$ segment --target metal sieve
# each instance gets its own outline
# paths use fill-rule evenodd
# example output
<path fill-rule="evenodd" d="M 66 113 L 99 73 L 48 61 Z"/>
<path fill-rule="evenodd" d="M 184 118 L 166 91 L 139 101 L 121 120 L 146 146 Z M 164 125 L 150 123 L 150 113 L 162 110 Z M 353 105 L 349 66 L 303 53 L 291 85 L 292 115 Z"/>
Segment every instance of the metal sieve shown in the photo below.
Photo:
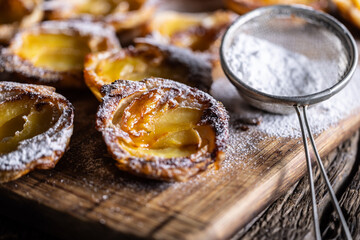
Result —
<path fill-rule="evenodd" d="M 295 108 L 299 119 L 305 151 L 312 200 L 314 229 L 316 239 L 321 239 L 320 228 L 319 224 L 311 162 L 308 146 L 307 137 L 309 137 L 312 146 L 323 177 L 325 181 L 333 203 L 338 214 L 347 239 L 351 239 L 351 235 L 340 207 L 316 148 L 313 136 L 307 120 L 307 107 L 325 100 L 342 90 L 351 78 L 356 68 L 358 58 L 358 54 L 355 41 L 347 29 L 336 19 L 324 13 L 306 7 L 295 5 L 276 5 L 268 7 L 260 8 L 238 18 L 228 29 L 223 37 L 220 49 L 220 56 L 222 68 L 229 79 L 236 87 L 241 95 L 253 106 L 269 112 L 283 114 L 293 113 Z M 275 95 L 260 91 L 246 82 L 245 75 L 240 75 L 230 68 L 226 52 L 241 33 L 269 42 L 287 50 L 306 57 L 315 66 L 320 62 L 330 63 L 322 66 L 319 70 L 323 78 L 334 84 L 317 92 L 305 95 L 289 96 Z"/>

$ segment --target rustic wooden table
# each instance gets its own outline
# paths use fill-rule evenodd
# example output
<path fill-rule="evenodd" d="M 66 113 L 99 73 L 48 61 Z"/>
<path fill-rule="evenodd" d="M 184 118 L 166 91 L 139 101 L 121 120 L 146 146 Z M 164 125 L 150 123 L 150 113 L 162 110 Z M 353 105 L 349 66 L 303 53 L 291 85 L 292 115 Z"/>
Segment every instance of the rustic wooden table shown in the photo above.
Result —
<path fill-rule="evenodd" d="M 232 240 L 241 239 L 312 239 L 312 227 L 311 202 L 307 178 L 306 176 L 293 186 L 290 190 L 271 205 L 245 227 L 232 237 Z M 358 156 L 359 138 L 359 131 L 350 138 L 344 142 L 333 151 L 323 160 L 332 183 L 336 191 L 349 226 L 354 239 L 360 239 L 360 171 L 359 167 L 360 157 Z M 7 216 L 0 215 L 0 240 L 39 239 L 57 239 L 57 236 L 53 236 L 40 226 L 35 223 L 25 223 L 16 219 L 12 219 Z M 338 222 L 332 208 L 329 196 L 326 191 L 324 183 L 319 176 L 318 168 L 315 168 L 316 174 L 316 186 L 317 198 L 319 206 L 321 226 L 324 239 L 342 239 L 341 234 L 341 227 Z"/>
<path fill-rule="evenodd" d="M 282 196 L 232 237 L 232 240 L 241 239 L 312 239 L 311 201 L 308 186 L 307 177 L 305 176 L 294 185 L 287 193 Z M 360 171 L 359 167 L 360 157 L 358 157 L 359 137 L 359 133 L 356 134 L 336 148 L 323 160 L 331 180 L 335 187 L 342 208 L 349 225 L 354 239 L 360 239 L 360 200 Z M 43 227 L 33 222 L 25 222 L 20 219 L 14 219 L 8 216 L 4 216 L 0 214 L 0 240 L 37 239 L 58 239 L 58 237 L 53 235 Z M 329 197 L 325 190 L 324 182 L 319 177 L 319 172 L 316 167 L 316 173 L 317 197 L 319 205 L 321 226 L 324 239 L 341 239 L 341 228 L 332 209 Z M 199 11 L 204 5 L 205 0 L 182 0 L 186 7 L 193 2 L 193 6 L 190 10 Z M 218 0 L 208 0 L 206 3 L 211 7 L 208 10 L 219 8 Z M 170 5 L 177 2 L 174 0 L 162 1 Z M 189 11 L 188 7 L 182 10 Z M 177 6 L 173 6 L 169 8 L 177 8 Z"/>

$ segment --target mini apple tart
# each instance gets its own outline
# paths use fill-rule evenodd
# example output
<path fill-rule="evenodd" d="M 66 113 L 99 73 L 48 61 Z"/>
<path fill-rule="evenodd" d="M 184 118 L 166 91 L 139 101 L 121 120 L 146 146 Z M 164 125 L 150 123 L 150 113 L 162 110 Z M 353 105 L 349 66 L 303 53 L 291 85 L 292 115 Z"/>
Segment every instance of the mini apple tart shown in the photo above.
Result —
<path fill-rule="evenodd" d="M 271 5 L 282 4 L 299 4 L 309 6 L 314 8 L 314 9 L 326 11 L 329 6 L 328 5 L 328 1 L 326 0 L 224 0 L 225 5 L 230 9 L 240 14 L 243 14 L 260 7 L 263 7 Z"/>
<path fill-rule="evenodd" d="M 132 38 L 143 34 L 145 25 L 152 16 L 155 10 L 155 5 L 152 0 L 53 0 L 46 3 L 47 13 L 47 18 L 52 20 L 73 19 L 80 19 L 90 21 L 99 21 L 112 26 L 120 36 L 122 44 L 124 40 L 128 41 Z M 122 35 L 130 34 L 132 36 L 122 36 Z"/>
<path fill-rule="evenodd" d="M 7 182 L 18 178 L 35 169 L 48 169 L 53 168 L 64 153 L 69 143 L 73 130 L 73 125 L 74 109 L 70 102 L 60 95 L 54 92 L 54 88 L 45 86 L 26 84 L 11 82 L 0 82 L 0 182 Z"/>
<path fill-rule="evenodd" d="M 100 90 L 103 85 L 108 84 L 120 79 L 124 80 L 139 81 L 145 78 L 152 77 L 158 77 L 171 79 L 200 89 L 208 92 L 212 84 L 211 67 L 210 60 L 203 55 L 195 54 L 187 49 L 182 49 L 174 46 L 157 44 L 148 40 L 138 40 L 136 47 L 130 47 L 118 50 L 89 54 L 85 61 L 84 75 L 86 84 L 100 101 L 102 96 Z"/>
<path fill-rule="evenodd" d="M 339 10 L 341 15 L 346 19 L 353 23 L 356 27 L 360 28 L 360 1 L 358 0 L 335 0 L 333 1 Z"/>
<path fill-rule="evenodd" d="M 205 13 L 201 14 L 197 13 L 160 12 L 156 15 L 149 25 L 149 30 L 153 37 L 180 47 L 184 47 L 189 48 L 195 51 L 209 51 L 217 54 L 221 36 L 228 26 L 236 19 L 237 15 L 229 11 L 224 11 L 220 10 L 209 14 Z"/>
<path fill-rule="evenodd" d="M 15 34 L 19 29 L 28 27 L 38 22 L 42 19 L 43 15 L 42 6 L 42 0 L 0 0 L 0 43 L 8 44 L 10 40 Z"/>
<path fill-rule="evenodd" d="M 117 81 L 101 88 L 105 96 L 97 114 L 97 129 L 102 132 L 103 138 L 111 154 L 116 161 L 119 169 L 138 175 L 154 179 L 182 181 L 206 169 L 213 163 L 219 163 L 224 159 L 228 134 L 228 116 L 224 106 L 209 95 L 195 88 L 170 80 L 158 78 L 148 78 L 141 81 Z"/>
<path fill-rule="evenodd" d="M 83 79 L 83 68 L 85 56 L 89 53 L 119 48 L 119 43 L 112 28 L 107 28 L 100 24 L 93 23 L 73 22 L 48 21 L 24 30 L 18 33 L 12 41 L 9 47 L 1 49 L 0 60 L 0 72 L 2 72 L 3 78 L 12 79 L 17 79 L 17 81 L 50 85 L 63 88 L 77 88 L 85 86 Z"/>

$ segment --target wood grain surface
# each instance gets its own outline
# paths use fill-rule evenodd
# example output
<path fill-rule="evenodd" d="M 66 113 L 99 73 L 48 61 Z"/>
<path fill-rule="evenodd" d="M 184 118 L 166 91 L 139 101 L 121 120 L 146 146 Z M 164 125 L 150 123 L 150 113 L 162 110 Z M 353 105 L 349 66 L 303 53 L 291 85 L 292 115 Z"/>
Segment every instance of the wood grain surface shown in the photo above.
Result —
<path fill-rule="evenodd" d="M 260 213 L 267 206 L 285 192 L 305 174 L 305 163 L 301 141 L 294 139 L 254 136 L 251 143 L 256 151 L 246 157 L 248 162 L 241 156 L 227 156 L 239 163 L 218 170 L 212 169 L 185 183 L 168 183 L 138 178 L 117 170 L 113 160 L 109 157 L 100 134 L 95 129 L 95 115 L 98 103 L 89 92 L 62 92 L 75 105 L 75 127 L 69 150 L 53 171 L 36 171 L 16 181 L 0 185 L 0 209 L 2 213 L 29 222 L 33 222 L 39 227 L 54 233 L 63 238 L 84 237 L 90 239 L 141 238 L 172 239 L 226 239 Z M 360 126 L 360 115 L 352 115 L 315 138 L 321 155 L 324 156 L 353 134 Z M 248 131 L 240 134 L 250 134 Z"/>
<path fill-rule="evenodd" d="M 232 237 L 232 240 L 241 239 L 245 240 L 250 239 L 313 239 L 313 234 L 311 198 L 308 180 L 307 176 L 305 176 L 293 186 L 282 196 L 272 204 L 264 211 Z M 359 192 L 352 192 L 350 197 L 348 192 L 353 190 L 354 183 L 358 185 L 359 167 L 360 156 L 358 156 L 359 132 L 340 145 L 324 158 L 323 162 L 331 183 L 338 197 L 342 199 L 340 203 L 349 225 L 354 239 L 360 239 L 360 233 L 357 224 L 359 217 L 355 209 L 359 208 L 356 204 Z M 314 169 L 315 175 L 315 182 L 317 199 L 321 228 L 323 235 L 323 239 L 344 239 L 338 218 L 334 211 L 325 183 L 320 176 L 319 168 L 316 165 Z"/>

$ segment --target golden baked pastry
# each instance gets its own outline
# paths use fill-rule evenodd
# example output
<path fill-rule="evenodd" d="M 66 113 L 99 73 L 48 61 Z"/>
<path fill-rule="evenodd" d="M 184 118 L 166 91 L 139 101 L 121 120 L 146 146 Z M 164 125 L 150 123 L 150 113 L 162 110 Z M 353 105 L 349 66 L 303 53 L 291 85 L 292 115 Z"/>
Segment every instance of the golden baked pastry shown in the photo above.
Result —
<path fill-rule="evenodd" d="M 42 19 L 43 15 L 42 6 L 42 0 L 0 0 L 0 43 L 8 44 L 10 40 L 15 34 L 19 29 L 23 28 L 28 27 L 38 22 Z"/>
<path fill-rule="evenodd" d="M 113 26 L 116 31 L 119 35 L 122 44 L 137 36 L 141 36 L 144 32 L 144 27 L 146 22 L 149 21 L 155 10 L 155 4 L 153 4 L 148 0 L 53 0 L 46 4 L 48 7 L 47 13 L 47 17 L 52 20 L 75 19 L 80 19 L 90 21 L 98 21 Z"/>
<path fill-rule="evenodd" d="M 209 90 L 212 84 L 211 67 L 210 61 L 206 57 L 195 54 L 189 50 L 179 48 L 174 46 L 157 44 L 148 40 L 139 41 L 135 47 L 130 47 L 118 50 L 89 54 L 85 61 L 84 73 L 85 81 L 87 85 L 98 99 L 100 100 L 102 96 L 100 90 L 103 85 L 108 84 L 120 79 L 125 80 L 139 81 L 145 78 L 152 77 L 156 77 L 167 78 L 193 86 L 205 91 Z"/>
<path fill-rule="evenodd" d="M 53 168 L 64 153 L 69 143 L 73 130 L 73 124 L 74 110 L 70 102 L 60 95 L 54 92 L 54 88 L 44 86 L 25 84 L 10 82 L 0 82 L 0 182 L 7 182 L 18 178 L 35 169 L 48 169 Z"/>
<path fill-rule="evenodd" d="M 225 6 L 230 9 L 240 14 L 243 14 L 260 7 L 279 4 L 299 4 L 309 6 L 314 8 L 318 10 L 323 10 L 323 11 L 327 10 L 328 6 L 328 1 L 326 0 L 224 0 Z"/>
<path fill-rule="evenodd" d="M 24 30 L 18 33 L 12 41 L 9 47 L 1 49 L 0 60 L 0 71 L 9 79 L 17 79 L 17 81 L 42 84 L 65 88 L 77 88 L 85 86 L 83 79 L 83 66 L 85 57 L 88 53 L 120 48 L 114 32 L 111 28 L 107 28 L 102 25 L 93 23 L 75 22 L 48 21 Z"/>
<path fill-rule="evenodd" d="M 156 38 L 161 38 L 162 40 L 177 46 L 189 48 L 195 51 L 209 51 L 217 54 L 220 42 L 220 38 L 225 30 L 235 19 L 237 15 L 229 11 L 218 10 L 218 11 L 208 14 L 168 12 L 159 12 L 149 24 L 149 32 Z"/>
<path fill-rule="evenodd" d="M 182 181 L 206 169 L 214 162 L 219 163 L 224 159 L 228 134 L 228 115 L 222 104 L 214 99 L 209 95 L 195 88 L 170 80 L 158 78 L 149 78 L 142 81 L 117 81 L 101 88 L 105 96 L 97 114 L 97 129 L 102 132 L 103 138 L 112 156 L 116 161 L 119 169 L 138 175 L 155 179 Z"/>
<path fill-rule="evenodd" d="M 333 0 L 333 1 L 339 10 L 342 16 L 346 19 L 353 23 L 353 24 L 359 28 L 360 28 L 360 1 L 358 0 Z"/>

